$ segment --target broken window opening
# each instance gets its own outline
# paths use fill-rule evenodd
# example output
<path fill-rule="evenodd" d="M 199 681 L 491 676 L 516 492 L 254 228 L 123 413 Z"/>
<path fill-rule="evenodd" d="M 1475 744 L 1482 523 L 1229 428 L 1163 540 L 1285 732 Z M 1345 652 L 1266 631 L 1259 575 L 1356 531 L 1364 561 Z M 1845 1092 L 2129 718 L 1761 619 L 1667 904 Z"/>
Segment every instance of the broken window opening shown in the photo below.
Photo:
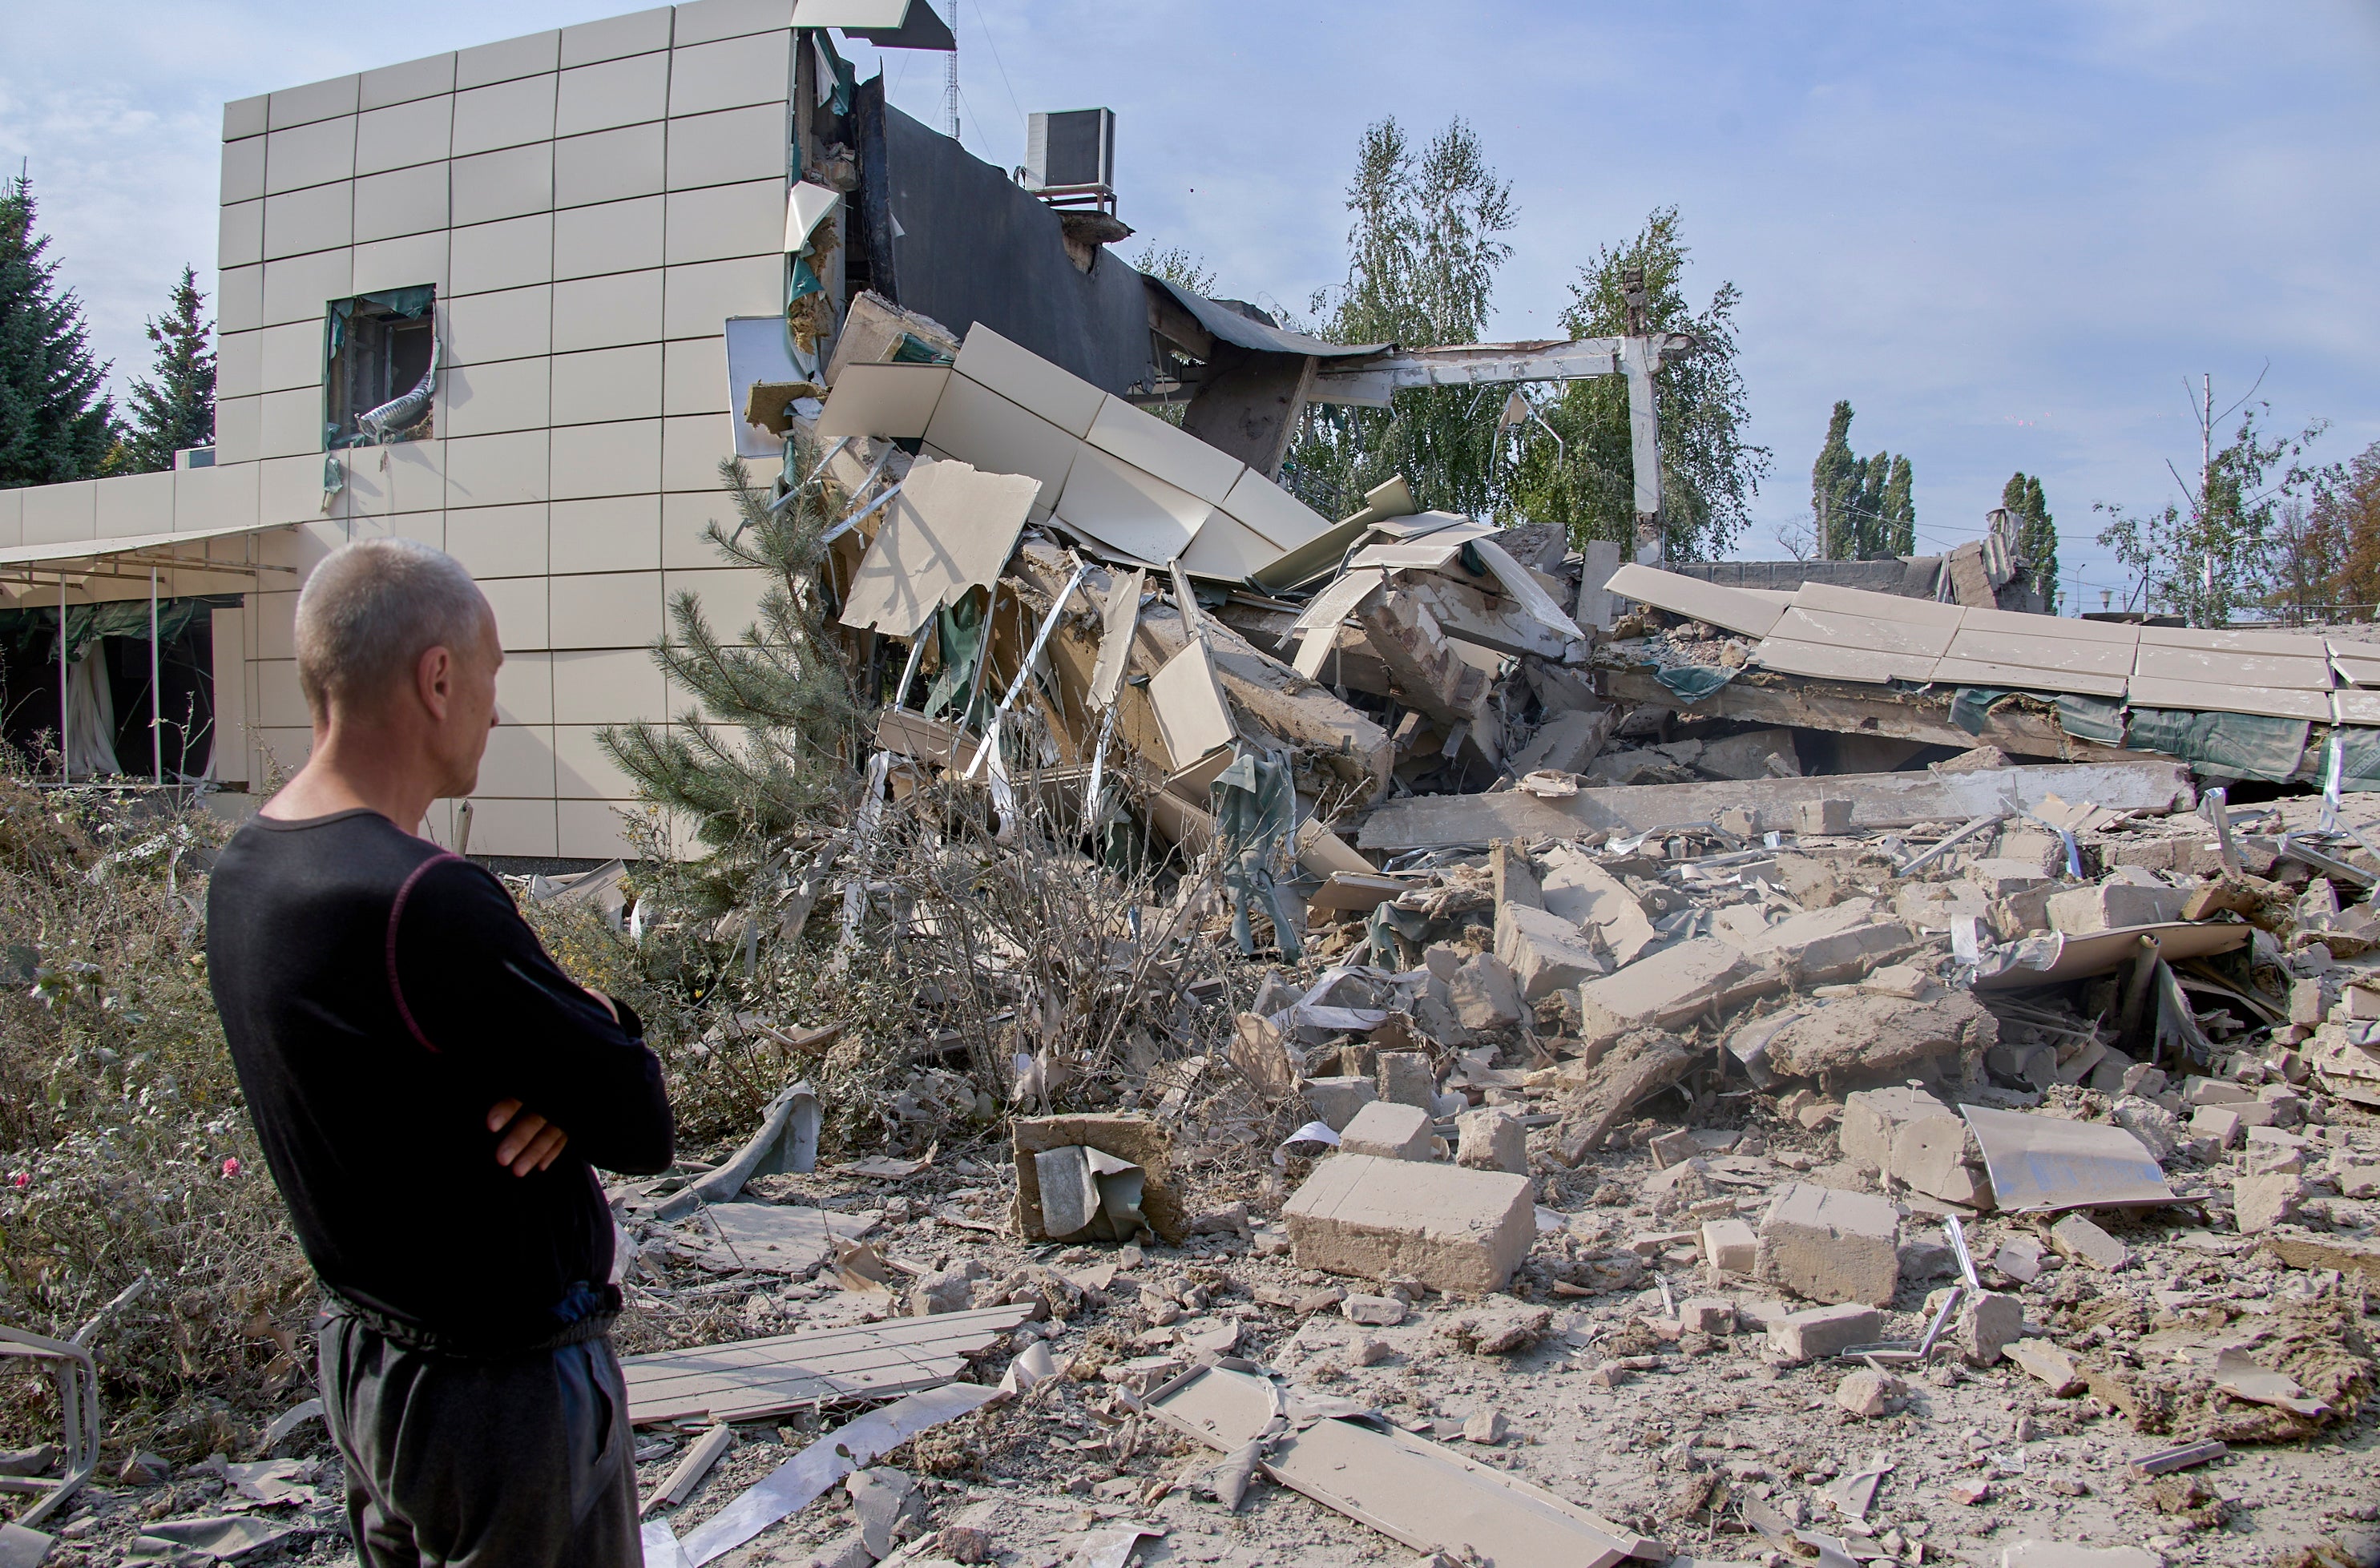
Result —
<path fill-rule="evenodd" d="M 434 285 L 377 292 L 330 303 L 326 316 L 324 359 L 325 449 L 426 439 L 435 435 L 432 408 L 439 358 L 434 312 Z"/>

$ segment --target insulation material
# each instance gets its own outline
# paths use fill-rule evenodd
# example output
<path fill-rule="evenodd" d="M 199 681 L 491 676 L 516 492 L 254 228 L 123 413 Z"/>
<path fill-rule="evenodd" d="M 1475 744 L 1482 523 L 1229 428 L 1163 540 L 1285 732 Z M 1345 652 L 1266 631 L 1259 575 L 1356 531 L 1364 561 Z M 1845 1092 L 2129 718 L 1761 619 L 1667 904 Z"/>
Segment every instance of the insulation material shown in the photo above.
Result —
<path fill-rule="evenodd" d="M 985 472 L 961 462 L 921 460 L 913 465 L 855 576 L 840 620 L 856 629 L 874 628 L 903 638 L 914 638 L 935 610 L 955 602 L 972 587 L 990 587 L 1014 550 L 1029 514 L 1038 487 L 1029 477 Z M 852 366 L 842 384 L 849 387 L 860 372 L 902 367 Z"/>

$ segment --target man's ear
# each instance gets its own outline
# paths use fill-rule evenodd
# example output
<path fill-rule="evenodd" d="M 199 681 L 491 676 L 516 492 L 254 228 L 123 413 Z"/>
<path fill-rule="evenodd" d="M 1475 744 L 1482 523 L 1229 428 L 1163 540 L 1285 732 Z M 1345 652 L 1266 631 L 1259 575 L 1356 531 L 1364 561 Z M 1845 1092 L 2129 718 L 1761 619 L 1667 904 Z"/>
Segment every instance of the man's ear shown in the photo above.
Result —
<path fill-rule="evenodd" d="M 450 650 L 442 645 L 435 645 L 424 650 L 418 661 L 416 675 L 417 696 L 433 720 L 443 722 L 454 694 L 454 660 Z"/>

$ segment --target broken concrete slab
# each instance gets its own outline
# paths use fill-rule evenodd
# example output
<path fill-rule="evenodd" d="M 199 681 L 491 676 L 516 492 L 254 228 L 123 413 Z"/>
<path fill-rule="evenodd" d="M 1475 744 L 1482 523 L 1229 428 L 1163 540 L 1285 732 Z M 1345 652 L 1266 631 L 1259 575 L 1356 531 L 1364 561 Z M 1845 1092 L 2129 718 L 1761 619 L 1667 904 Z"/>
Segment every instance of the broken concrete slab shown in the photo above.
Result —
<path fill-rule="evenodd" d="M 1340 1152 L 1391 1159 L 1427 1161 L 1432 1158 L 1434 1138 L 1430 1112 L 1416 1106 L 1376 1100 L 1363 1105 L 1341 1131 Z"/>
<path fill-rule="evenodd" d="M 1919 1064 L 1937 1061 L 1967 1064 L 1980 1058 L 1998 1039 L 1998 1020 L 1969 993 L 1961 990 L 1923 1001 L 1873 994 L 1841 998 L 1809 1009 L 1767 1037 L 1764 1057 L 1767 1069 L 1782 1077 L 1815 1077 L 1825 1082 L 1888 1073 L 1901 1076 Z"/>
<path fill-rule="evenodd" d="M 1779 1316 L 1769 1322 L 1767 1331 L 1771 1349 L 1780 1359 L 1798 1362 L 1828 1357 L 1856 1345 L 1874 1343 L 1881 1330 L 1881 1317 L 1874 1307 L 1846 1303 Z"/>
<path fill-rule="evenodd" d="M 1658 935 L 1636 895 L 1592 857 L 1572 846 L 1560 845 L 1548 853 L 1540 897 L 1545 908 L 1597 939 L 1608 950 L 1615 966 L 1630 965 L 1658 942 Z"/>
<path fill-rule="evenodd" d="M 1873 901 L 1863 896 L 1820 909 L 1807 910 L 1746 931 L 1739 937 L 1730 930 L 1730 940 L 1738 940 L 1746 955 L 1768 966 L 1785 969 L 1797 984 L 1824 984 L 1856 978 L 1913 947 L 1918 934 L 1898 919 L 1877 918 Z"/>
<path fill-rule="evenodd" d="M 2053 1397 L 2069 1397 L 2085 1385 L 2082 1368 L 2072 1355 L 2048 1340 L 2021 1339 L 2003 1345 L 2004 1356 L 2046 1385 Z"/>
<path fill-rule="evenodd" d="M 2303 1181 L 2295 1173 L 2281 1173 L 2240 1175 L 2233 1183 L 2234 1217 L 2239 1232 L 2242 1234 L 2260 1234 L 2295 1217 L 2306 1190 Z"/>
<path fill-rule="evenodd" d="M 1528 1252 L 1536 1238 L 1534 1185 L 1526 1176 L 1345 1153 L 1323 1161 L 1282 1209 L 1298 1266 L 1380 1280 L 1417 1280 L 1432 1288 L 1477 1295 L 1499 1289 Z"/>
<path fill-rule="evenodd" d="M 1637 1102 L 1683 1077 L 1696 1061 L 1673 1036 L 1658 1031 L 1640 1030 L 1627 1033 L 1594 1062 L 1584 1089 L 1566 1121 L 1560 1146 L 1563 1162 L 1573 1166 L 1601 1142 L 1613 1124 Z"/>
<path fill-rule="evenodd" d="M 2179 920 L 2186 895 L 2182 890 L 2158 885 L 2145 885 L 2111 880 L 2058 893 L 2046 899 L 2046 912 L 2052 929 L 2066 935 L 2090 935 L 2140 926 L 2169 923 Z"/>
<path fill-rule="evenodd" d="M 2071 1211 L 2051 1227 L 2050 1236 L 2060 1254 L 2071 1260 L 2103 1271 L 2112 1272 L 2122 1268 L 2130 1259 L 2129 1248 L 2084 1214 Z"/>
<path fill-rule="evenodd" d="M 1752 808 L 1763 820 L 1783 820 L 1801 801 L 1849 797 L 1853 805 L 1852 826 L 1874 829 L 1909 827 L 1924 821 L 1961 820 L 2005 808 L 2011 792 L 2019 804 L 2034 808 L 2051 794 L 2089 799 L 2117 809 L 2161 812 L 2190 808 L 2196 797 L 2186 766 L 2160 760 L 2022 767 L 1945 776 L 1896 773 L 1585 789 L 1568 797 L 1551 801 L 1514 791 L 1460 796 L 1412 796 L 1386 802 L 1366 819 L 1358 846 L 1379 851 L 1484 846 L 1499 838 L 1576 838 L 1589 832 L 1639 832 L 1682 822 L 1709 820 L 1730 807 Z"/>
<path fill-rule="evenodd" d="M 1759 1224 L 1758 1278 L 1807 1299 L 1832 1304 L 1864 1303 L 1879 1307 L 1889 1304 L 1899 1285 L 1898 1213 L 1889 1200 L 1872 1195 L 1793 1182 L 1779 1189 Z"/>
<path fill-rule="evenodd" d="M 1317 1119 L 1335 1132 L 1344 1133 L 1360 1112 L 1377 1102 L 1377 1089 L 1369 1076 L 1335 1076 L 1305 1079 L 1302 1090 Z"/>
<path fill-rule="evenodd" d="M 1610 968 L 1573 922 L 1546 909 L 1519 903 L 1505 903 L 1496 911 L 1495 956 L 1507 966 L 1524 1001 L 1533 1002 L 1608 972 Z"/>
<path fill-rule="evenodd" d="M 1608 742 L 1619 711 L 1608 706 L 1590 710 L 1555 713 L 1507 762 L 1516 777 L 1542 770 L 1575 774 L 1584 772 Z"/>
<path fill-rule="evenodd" d="M 1782 979 L 1759 968 L 1733 945 L 1715 938 L 1697 938 L 1672 945 L 1580 987 L 1582 1019 L 1578 1034 L 1590 1053 L 1633 1029 L 1673 1027 L 1716 1007 L 1723 1009 L 1782 987 Z"/>
<path fill-rule="evenodd" d="M 1482 953 L 1468 957 L 1447 982 L 1457 1018 L 1464 1028 L 1477 1034 L 1506 1028 L 1521 1021 L 1525 1012 L 1522 993 L 1512 968 L 1494 953 Z"/>

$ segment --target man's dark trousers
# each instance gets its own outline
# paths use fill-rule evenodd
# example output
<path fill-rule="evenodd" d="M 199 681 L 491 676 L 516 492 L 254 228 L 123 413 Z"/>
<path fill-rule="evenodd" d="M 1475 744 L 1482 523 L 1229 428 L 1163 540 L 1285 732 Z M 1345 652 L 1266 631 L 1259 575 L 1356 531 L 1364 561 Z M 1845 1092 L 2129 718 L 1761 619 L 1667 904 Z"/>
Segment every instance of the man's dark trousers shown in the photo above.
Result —
<path fill-rule="evenodd" d="M 600 1331 L 576 1343 L 480 1359 L 442 1355 L 405 1346 L 347 1313 L 333 1310 L 319 1325 L 320 1381 L 331 1430 L 346 1465 L 346 1505 L 361 1568 L 642 1568 L 625 1383 L 608 1338 Z"/>

